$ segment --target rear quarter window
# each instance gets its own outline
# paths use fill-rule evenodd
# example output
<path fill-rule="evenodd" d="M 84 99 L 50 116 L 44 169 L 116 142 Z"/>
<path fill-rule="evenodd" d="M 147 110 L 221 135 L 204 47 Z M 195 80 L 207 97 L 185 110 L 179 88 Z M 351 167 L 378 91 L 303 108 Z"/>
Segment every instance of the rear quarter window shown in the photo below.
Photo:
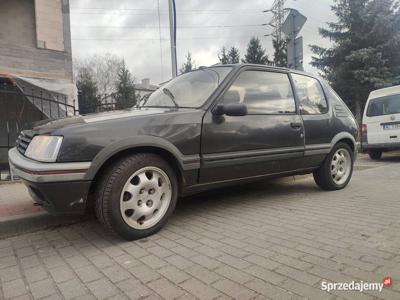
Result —
<path fill-rule="evenodd" d="M 300 111 L 302 115 L 309 115 L 324 114 L 328 112 L 328 105 L 325 96 L 324 92 L 320 83 L 317 79 L 307 76 L 296 74 L 292 74 L 292 76 L 300 103 Z"/>

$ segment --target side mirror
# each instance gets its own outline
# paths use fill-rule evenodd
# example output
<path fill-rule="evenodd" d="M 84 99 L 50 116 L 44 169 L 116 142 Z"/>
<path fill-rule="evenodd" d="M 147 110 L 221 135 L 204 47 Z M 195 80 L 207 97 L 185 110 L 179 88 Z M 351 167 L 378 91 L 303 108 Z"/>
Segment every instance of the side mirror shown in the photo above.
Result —
<path fill-rule="evenodd" d="M 237 116 L 244 116 L 248 114 L 247 107 L 245 104 L 241 103 L 232 103 L 230 104 L 220 104 L 213 110 L 214 115 L 218 115 Z"/>

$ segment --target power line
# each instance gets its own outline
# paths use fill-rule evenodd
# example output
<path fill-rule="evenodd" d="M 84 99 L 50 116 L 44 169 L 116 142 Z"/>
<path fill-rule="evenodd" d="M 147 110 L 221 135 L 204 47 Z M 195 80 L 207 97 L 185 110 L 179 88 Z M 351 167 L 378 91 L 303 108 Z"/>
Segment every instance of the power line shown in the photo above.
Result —
<path fill-rule="evenodd" d="M 71 15 L 114 15 L 119 16 L 142 15 L 157 15 L 157 11 L 145 12 L 139 12 L 111 11 L 100 12 L 100 11 L 79 12 L 71 11 Z M 216 12 L 198 11 L 186 12 L 178 11 L 177 14 L 182 16 L 183 15 L 197 15 L 200 13 L 204 15 L 204 14 L 213 15 L 233 15 L 237 14 L 238 15 L 248 14 L 252 15 L 261 14 L 263 13 L 261 11 L 257 12 L 252 12 L 230 11 L 222 12 L 214 11 Z M 160 12 L 161 15 L 168 15 L 168 13 L 166 12 Z"/>
<path fill-rule="evenodd" d="M 81 25 L 77 26 L 72 26 L 72 28 L 76 28 L 83 29 L 87 28 L 92 29 L 102 29 L 106 28 L 125 29 L 161 29 L 159 28 L 165 29 L 169 29 L 169 27 L 167 26 L 135 26 L 137 25 L 131 26 L 111 26 L 107 25 L 103 26 L 99 26 L 95 25 L 96 26 L 88 25 Z M 251 27 L 260 27 L 264 25 L 260 24 L 242 24 L 240 25 L 191 25 L 185 26 L 185 25 L 176 27 L 179 29 L 186 29 L 207 28 L 230 28 Z"/>
<path fill-rule="evenodd" d="M 240 10 L 222 9 L 218 10 L 218 9 L 211 10 L 197 9 L 180 9 L 176 11 L 178 12 L 177 13 L 212 13 L 236 13 L 243 14 L 241 13 L 252 14 L 259 14 L 263 12 L 260 10 Z M 104 10 L 108 11 L 104 13 L 108 13 L 111 11 L 123 11 L 121 12 L 130 11 L 151 11 L 156 12 L 159 10 L 156 8 L 93 8 L 95 7 L 85 8 L 71 7 L 72 12 L 73 11 L 77 11 L 81 10 L 94 11 L 98 10 L 99 11 Z M 166 15 L 168 13 L 168 9 L 160 9 L 160 11 L 164 11 Z"/>
<path fill-rule="evenodd" d="M 130 41 L 134 42 L 139 40 L 142 41 L 158 41 L 161 39 L 157 38 L 131 38 L 127 39 L 109 38 L 72 38 L 73 41 L 116 41 L 120 41 L 125 42 L 125 41 L 129 42 Z M 202 40 L 213 39 L 234 38 L 249 38 L 255 36 L 259 36 L 254 34 L 253 34 L 251 35 L 233 36 L 227 35 L 216 37 L 218 36 L 210 37 L 201 37 L 183 38 L 179 38 L 179 40 Z M 170 40 L 168 39 L 164 39 L 163 37 L 162 41 L 169 42 Z"/>

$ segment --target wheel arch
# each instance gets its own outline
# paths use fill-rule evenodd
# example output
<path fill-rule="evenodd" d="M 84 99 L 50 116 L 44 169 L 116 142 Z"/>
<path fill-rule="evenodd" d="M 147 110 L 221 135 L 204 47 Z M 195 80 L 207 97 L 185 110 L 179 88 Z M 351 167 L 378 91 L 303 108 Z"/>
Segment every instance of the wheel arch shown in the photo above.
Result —
<path fill-rule="evenodd" d="M 200 155 L 183 155 L 174 145 L 163 139 L 155 137 L 140 137 L 132 140 L 130 139 L 115 143 L 105 148 L 97 154 L 93 161 L 91 166 L 86 175 L 86 179 L 92 181 L 90 192 L 92 192 L 96 186 L 97 181 L 107 168 L 120 159 L 133 154 L 142 153 L 149 153 L 158 155 L 166 160 L 176 172 L 180 191 L 185 182 L 184 175 L 184 171 L 187 170 L 198 169 L 200 166 Z"/>
<path fill-rule="evenodd" d="M 349 146 L 355 154 L 356 152 L 357 154 L 357 143 L 355 139 L 350 133 L 346 132 L 342 132 L 338 134 L 332 139 L 331 146 L 331 150 L 337 144 L 341 142 L 343 142 L 349 145 Z"/>

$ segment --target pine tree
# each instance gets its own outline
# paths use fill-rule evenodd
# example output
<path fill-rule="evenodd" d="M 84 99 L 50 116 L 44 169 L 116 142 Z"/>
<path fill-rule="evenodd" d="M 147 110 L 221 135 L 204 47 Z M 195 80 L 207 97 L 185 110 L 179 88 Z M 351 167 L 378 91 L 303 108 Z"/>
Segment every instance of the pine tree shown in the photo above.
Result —
<path fill-rule="evenodd" d="M 132 75 L 130 71 L 126 66 L 125 62 L 123 61 L 122 65 L 118 73 L 118 76 L 116 84 L 116 94 L 115 92 L 114 97 L 116 104 L 116 109 L 124 109 L 134 107 L 137 103 L 137 98 L 135 89 L 134 82 Z"/>
<path fill-rule="evenodd" d="M 274 58 L 274 65 L 278 67 L 287 67 L 288 63 L 287 58 L 287 41 L 282 39 L 279 41 L 278 39 L 274 38 L 273 38 Z"/>
<path fill-rule="evenodd" d="M 248 45 L 247 52 L 245 56 L 245 59 L 242 60 L 243 63 L 262 64 L 270 64 L 270 62 L 267 55 L 266 54 L 266 50 L 262 48 L 261 42 L 259 38 L 253 37 L 252 37 Z"/>
<path fill-rule="evenodd" d="M 98 96 L 98 89 L 96 84 L 93 78 L 92 78 L 90 70 L 86 68 L 81 68 L 78 74 L 76 83 L 79 93 L 79 106 L 80 114 L 86 114 L 95 112 L 101 103 Z"/>
<path fill-rule="evenodd" d="M 231 48 L 228 53 L 228 58 L 229 64 L 238 64 L 240 61 L 240 54 L 239 49 L 238 49 L 235 47 L 231 47 Z"/>
<path fill-rule="evenodd" d="M 194 61 L 192 61 L 191 53 L 189 51 L 186 57 L 186 61 L 182 66 L 180 70 L 180 73 L 183 74 L 191 71 L 195 69 L 196 67 Z"/>
<path fill-rule="evenodd" d="M 221 50 L 221 51 L 218 55 L 219 61 L 220 59 L 220 63 L 224 65 L 229 64 L 229 60 L 228 53 L 225 47 L 224 46 Z"/>
<path fill-rule="evenodd" d="M 224 46 L 221 50 L 220 54 L 218 56 L 219 59 L 221 64 L 236 64 L 240 62 L 240 55 L 239 50 L 235 47 L 231 47 L 228 52 L 227 50 Z"/>
<path fill-rule="evenodd" d="M 333 43 L 332 48 L 324 48 L 314 45 L 310 47 L 315 55 L 312 59 L 312 65 L 320 69 L 323 74 L 339 94 L 351 107 L 355 111 L 357 119 L 360 123 L 363 109 L 369 93 L 373 90 L 393 85 L 400 84 L 400 12 L 398 3 L 394 0 L 336 0 L 332 8 L 338 19 L 337 23 L 328 23 L 326 28 L 320 28 L 320 34 L 324 37 L 330 39 Z"/>

